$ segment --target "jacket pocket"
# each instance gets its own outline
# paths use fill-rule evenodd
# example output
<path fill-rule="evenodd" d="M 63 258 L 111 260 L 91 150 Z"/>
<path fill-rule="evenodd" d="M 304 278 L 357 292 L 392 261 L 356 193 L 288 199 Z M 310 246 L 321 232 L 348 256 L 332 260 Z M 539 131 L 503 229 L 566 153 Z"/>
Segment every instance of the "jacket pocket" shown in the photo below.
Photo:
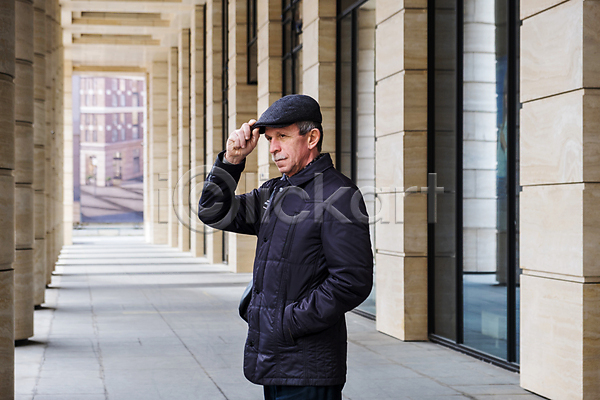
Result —
<path fill-rule="evenodd" d="M 293 336 L 290 323 L 291 323 L 291 314 L 294 302 L 290 301 L 286 301 L 285 304 L 282 315 L 281 333 L 282 339 L 283 344 L 287 346 L 295 346 L 296 342 Z"/>

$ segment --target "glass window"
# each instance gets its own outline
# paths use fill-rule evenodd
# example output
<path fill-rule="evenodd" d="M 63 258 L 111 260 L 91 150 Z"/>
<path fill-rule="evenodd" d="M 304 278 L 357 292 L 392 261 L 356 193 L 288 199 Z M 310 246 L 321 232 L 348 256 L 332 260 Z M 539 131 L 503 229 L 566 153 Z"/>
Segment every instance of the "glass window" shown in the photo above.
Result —
<path fill-rule="evenodd" d="M 222 0 L 222 50 L 222 105 L 222 148 L 226 148 L 226 144 L 229 133 L 229 109 L 228 105 L 229 93 L 229 72 L 228 68 L 229 60 L 228 56 L 229 54 L 229 44 L 228 40 L 229 32 L 228 28 L 229 26 L 229 20 L 228 16 L 229 2 L 228 0 Z"/>
<path fill-rule="evenodd" d="M 247 80 L 247 84 L 257 84 L 258 55 L 257 53 L 258 49 L 257 34 L 257 0 L 247 0 L 247 69 L 248 73 Z"/>
<path fill-rule="evenodd" d="M 229 76 L 228 64 L 229 46 L 229 29 L 228 31 L 229 23 L 229 0 L 222 0 L 222 50 L 223 48 L 222 55 L 222 148 L 226 148 L 226 144 L 229 133 L 229 109 L 228 105 Z M 228 242 L 229 234 L 223 231 L 222 250 L 222 257 L 223 263 L 228 263 Z"/>
<path fill-rule="evenodd" d="M 122 161 L 121 152 L 115 152 L 113 159 L 113 177 L 116 179 L 122 179 Z"/>
<path fill-rule="evenodd" d="M 287 0 L 283 2 L 282 18 L 283 38 L 282 67 L 282 71 L 283 95 L 298 93 L 302 92 L 302 59 L 301 55 L 302 45 L 302 4 L 301 0 Z"/>
<path fill-rule="evenodd" d="M 518 221 L 516 210 L 518 203 L 518 110 L 520 106 L 518 99 L 518 5 L 507 0 L 464 0 L 462 8 L 455 8 L 455 3 L 437 2 L 434 11 L 435 28 L 433 36 L 435 57 L 429 64 L 429 79 L 435 96 L 428 107 L 434 121 L 429 137 L 430 159 L 429 169 L 442 191 L 437 197 L 437 220 L 430 225 L 430 232 L 434 237 L 429 256 L 433 270 L 433 289 L 431 332 L 482 353 L 510 363 L 518 363 L 518 258 L 517 249 Z"/>
<path fill-rule="evenodd" d="M 375 0 L 370 0 L 357 4 L 351 4 L 350 8 L 340 10 L 337 27 L 338 49 L 337 59 L 338 67 L 338 75 L 336 117 L 336 168 L 352 179 L 362 192 L 370 216 L 375 216 L 375 67 Z M 375 315 L 375 291 L 373 290 L 369 298 L 358 308 L 371 314 Z M 370 224 L 373 248 L 375 245 L 374 224 Z"/>
<path fill-rule="evenodd" d="M 140 150 L 138 149 L 134 149 L 133 152 L 133 172 L 135 173 L 139 173 L 141 172 L 140 157 Z"/>

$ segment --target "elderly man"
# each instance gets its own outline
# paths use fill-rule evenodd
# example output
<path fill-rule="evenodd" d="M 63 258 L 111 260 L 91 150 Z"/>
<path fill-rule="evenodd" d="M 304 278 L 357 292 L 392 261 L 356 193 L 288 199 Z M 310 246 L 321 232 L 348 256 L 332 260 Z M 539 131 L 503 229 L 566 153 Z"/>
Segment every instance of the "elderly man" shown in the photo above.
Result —
<path fill-rule="evenodd" d="M 360 192 L 350 180 L 334 168 L 329 154 L 320 154 L 323 137 L 321 112 L 317 101 L 306 95 L 288 95 L 276 101 L 262 115 L 258 121 L 251 120 L 229 135 L 226 150 L 220 153 L 206 181 L 200 201 L 199 216 L 206 225 L 232 232 L 258 236 L 253 273 L 253 290 L 247 313 L 248 331 L 244 355 L 244 374 L 251 382 L 264 385 L 265 399 L 342 399 L 341 391 L 346 379 L 347 339 L 345 313 L 359 305 L 371 292 L 373 262 L 366 209 Z M 270 153 L 282 176 L 268 181 L 250 193 L 235 196 L 234 191 L 245 164 L 245 158 L 255 149 L 261 132 L 269 142 Z"/>

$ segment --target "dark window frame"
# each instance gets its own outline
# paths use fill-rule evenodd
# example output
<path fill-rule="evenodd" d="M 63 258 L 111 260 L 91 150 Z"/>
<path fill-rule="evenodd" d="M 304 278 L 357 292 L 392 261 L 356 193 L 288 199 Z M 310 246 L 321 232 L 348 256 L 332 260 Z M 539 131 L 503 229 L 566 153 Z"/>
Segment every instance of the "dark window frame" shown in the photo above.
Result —
<path fill-rule="evenodd" d="M 480 351 L 464 344 L 463 253 L 463 168 L 456 167 L 456 246 L 455 303 L 456 311 L 455 340 L 435 334 L 435 315 L 434 311 L 435 299 L 435 224 L 428 223 L 428 327 L 430 340 L 482 360 L 515 372 L 519 372 L 519 366 L 517 362 L 516 280 L 518 221 L 517 186 L 518 182 L 517 159 L 518 134 L 517 119 L 519 101 L 518 96 L 518 53 L 519 7 L 518 2 L 507 0 L 508 26 L 507 33 L 508 47 L 507 82 L 508 101 L 507 110 L 507 140 L 513 144 L 507 147 L 507 196 L 508 200 L 507 219 L 507 315 L 507 360 Z M 428 130 L 428 173 L 436 173 L 435 164 L 435 104 L 436 42 L 435 38 L 436 18 L 436 0 L 428 0 L 428 68 L 427 72 L 428 86 L 427 122 Z M 456 166 L 463 166 L 463 97 L 464 9 L 464 0 L 458 0 L 456 7 L 456 92 L 455 96 L 456 108 L 455 120 L 456 140 Z"/>
<path fill-rule="evenodd" d="M 222 27 L 221 31 L 222 37 L 222 105 L 222 148 L 226 149 L 227 140 L 229 135 L 229 122 L 228 120 L 229 104 L 228 92 L 229 88 L 229 62 L 229 46 L 228 42 L 229 34 L 229 15 L 228 17 L 229 0 L 221 0 L 222 10 Z M 222 249 L 222 260 L 224 264 L 228 264 L 228 237 L 226 232 L 223 232 Z"/>
<path fill-rule="evenodd" d="M 257 23 L 257 0 L 247 0 L 247 84 L 252 85 L 256 85 L 258 82 L 258 38 L 257 33 L 258 28 Z M 250 55 L 254 54 L 254 58 Z M 253 58 L 256 62 L 252 62 Z"/>
<path fill-rule="evenodd" d="M 299 39 L 302 32 L 302 19 L 295 19 L 295 14 L 299 5 L 302 0 L 282 0 L 282 88 L 282 96 L 298 93 L 298 79 L 294 73 L 298 62 L 298 58 L 302 49 L 302 44 Z M 292 47 L 288 49 L 286 43 L 286 25 L 290 26 L 289 30 L 290 34 L 289 40 Z M 291 78 L 291 87 L 287 88 L 287 75 L 289 74 Z M 290 70 L 286 70 L 286 62 L 290 59 Z"/>
<path fill-rule="evenodd" d="M 356 154 L 358 143 L 358 126 L 357 122 L 358 114 L 355 112 L 358 105 L 358 74 L 357 70 L 358 50 L 358 10 L 368 0 L 359 0 L 345 9 L 342 9 L 343 5 L 343 0 L 337 0 L 337 6 L 336 41 L 336 149 L 336 168 L 341 171 L 342 169 L 342 98 L 341 94 L 342 80 L 342 44 L 340 39 L 342 36 L 342 26 L 341 21 L 346 18 L 351 18 L 351 29 L 352 33 L 351 40 L 351 101 L 352 116 L 351 127 L 351 154 Z M 351 157 L 350 174 L 349 178 L 355 183 L 357 179 L 357 162 L 356 157 Z"/>

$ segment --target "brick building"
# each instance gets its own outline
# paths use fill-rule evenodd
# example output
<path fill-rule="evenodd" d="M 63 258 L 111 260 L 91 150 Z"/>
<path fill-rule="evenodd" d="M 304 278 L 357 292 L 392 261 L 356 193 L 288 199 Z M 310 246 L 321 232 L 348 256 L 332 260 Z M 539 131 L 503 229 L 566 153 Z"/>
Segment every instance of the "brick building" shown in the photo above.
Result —
<path fill-rule="evenodd" d="M 79 181 L 81 185 L 95 184 L 99 186 L 113 185 L 123 180 L 142 179 L 144 119 L 145 111 L 145 81 L 139 78 L 98 77 L 92 76 L 74 76 L 73 88 L 79 87 L 79 104 L 74 103 L 74 111 L 79 108 L 79 127 L 80 149 L 80 176 Z M 74 119 L 78 117 L 74 112 Z"/>

